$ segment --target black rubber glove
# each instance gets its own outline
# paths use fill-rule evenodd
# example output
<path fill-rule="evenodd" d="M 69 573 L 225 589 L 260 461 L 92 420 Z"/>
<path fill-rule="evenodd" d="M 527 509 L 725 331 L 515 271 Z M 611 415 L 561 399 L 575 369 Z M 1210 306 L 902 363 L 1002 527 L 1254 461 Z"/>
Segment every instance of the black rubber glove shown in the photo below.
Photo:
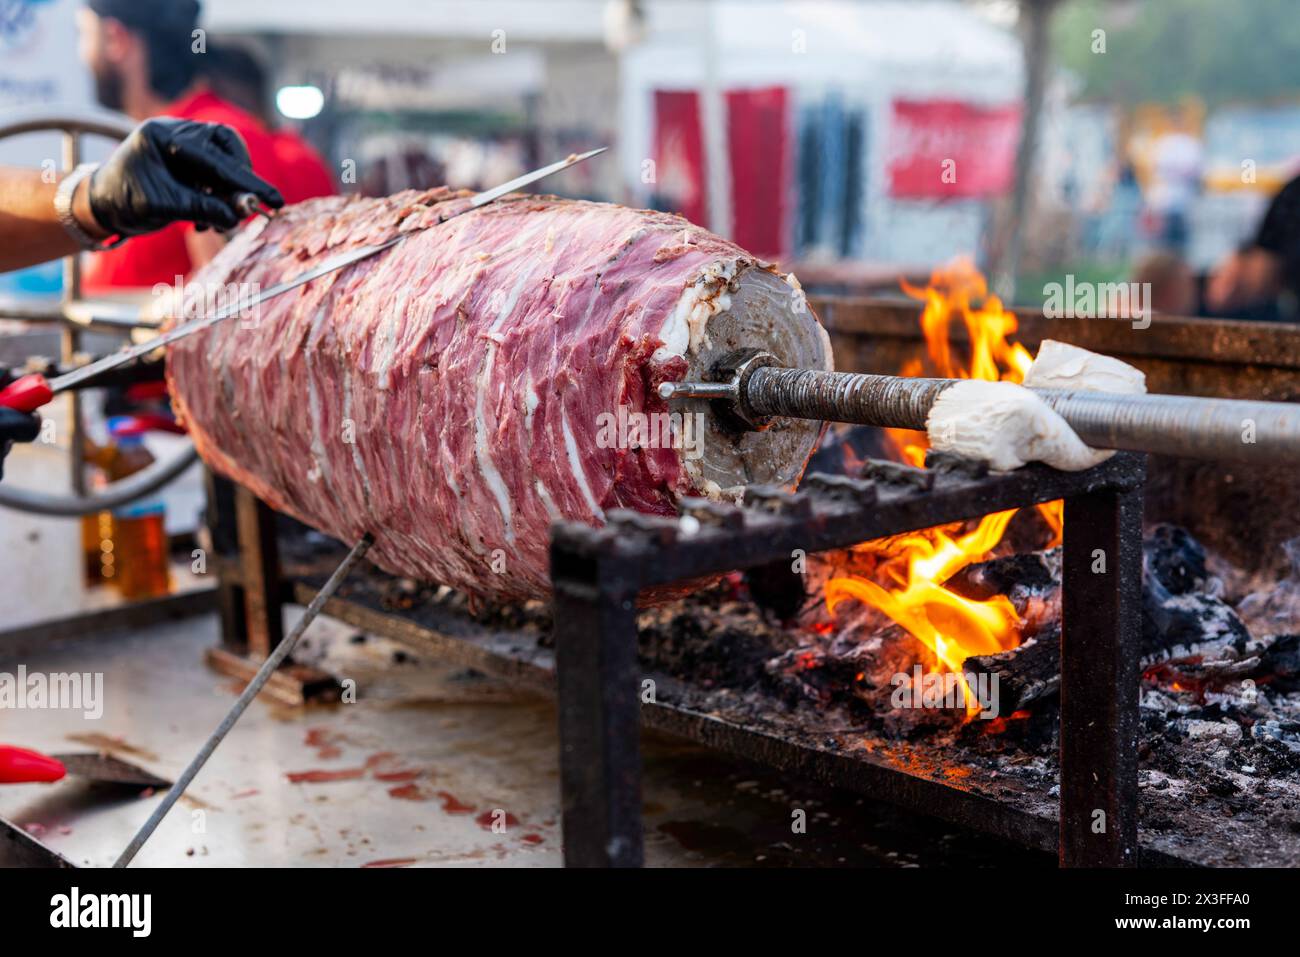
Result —
<path fill-rule="evenodd" d="M 232 229 L 245 217 L 231 204 L 236 193 L 252 193 L 265 205 L 277 209 L 285 204 L 279 192 L 252 172 L 247 150 L 236 132 L 228 126 L 163 117 L 151 119 L 139 125 L 92 176 L 89 185 L 89 207 L 101 227 L 114 235 L 131 236 L 154 231 L 177 221 L 193 221 L 203 228 Z"/>
<path fill-rule="evenodd" d="M 0 479 L 3 479 L 3 461 L 15 441 L 29 442 L 34 440 L 40 432 L 40 419 L 35 415 L 23 413 L 6 407 L 0 407 Z"/>

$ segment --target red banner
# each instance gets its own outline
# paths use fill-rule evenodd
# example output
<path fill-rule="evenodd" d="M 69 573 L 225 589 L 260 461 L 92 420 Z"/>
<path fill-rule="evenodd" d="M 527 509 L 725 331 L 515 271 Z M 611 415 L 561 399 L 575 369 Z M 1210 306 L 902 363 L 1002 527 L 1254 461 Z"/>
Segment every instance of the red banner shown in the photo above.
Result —
<path fill-rule="evenodd" d="M 707 228 L 707 208 L 705 196 L 705 164 L 701 129 L 699 96 L 693 91 L 658 91 L 654 92 L 654 124 L 655 192 L 656 202 L 682 215 L 693 223 Z"/>
<path fill-rule="evenodd" d="M 906 101 L 894 100 L 887 158 L 891 195 L 901 198 L 978 197 L 1005 193 L 1012 185 L 1021 121 L 1021 105 L 1015 104 L 988 108 L 951 100 Z"/>
<path fill-rule="evenodd" d="M 786 222 L 789 189 L 787 93 L 783 87 L 727 91 L 728 141 L 732 188 L 732 239 L 740 246 L 760 256 L 776 259 L 784 255 L 788 233 Z"/>

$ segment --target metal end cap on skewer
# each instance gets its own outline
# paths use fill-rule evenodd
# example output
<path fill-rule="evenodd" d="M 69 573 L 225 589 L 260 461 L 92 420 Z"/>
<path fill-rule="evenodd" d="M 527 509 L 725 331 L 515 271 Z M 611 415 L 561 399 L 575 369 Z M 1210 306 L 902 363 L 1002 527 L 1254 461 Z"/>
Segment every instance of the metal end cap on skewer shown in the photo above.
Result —
<path fill-rule="evenodd" d="M 664 382 L 658 388 L 658 395 L 666 400 L 691 398 L 713 400 L 720 418 L 731 431 L 764 431 L 771 423 L 773 418 L 756 412 L 748 401 L 747 392 L 750 376 L 759 368 L 778 365 L 776 358 L 769 353 L 754 349 L 739 349 L 726 354 L 715 362 L 708 372 L 710 381 L 682 382 Z"/>

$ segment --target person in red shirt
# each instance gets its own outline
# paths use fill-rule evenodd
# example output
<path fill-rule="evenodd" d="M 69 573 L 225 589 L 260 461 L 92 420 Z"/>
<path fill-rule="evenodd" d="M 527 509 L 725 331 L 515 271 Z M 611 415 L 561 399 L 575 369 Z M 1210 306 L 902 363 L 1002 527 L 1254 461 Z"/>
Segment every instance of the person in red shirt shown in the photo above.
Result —
<path fill-rule="evenodd" d="M 318 196 L 335 194 L 337 190 L 334 178 L 329 168 L 309 142 L 290 127 L 276 127 L 270 112 L 267 77 L 262 64 L 254 54 L 239 45 L 210 44 L 200 66 L 210 89 L 224 99 L 259 119 L 272 136 L 277 161 L 282 172 L 282 181 L 277 183 L 288 203 L 295 203 Z"/>
<path fill-rule="evenodd" d="M 156 115 L 223 124 L 236 130 L 246 147 L 255 173 L 278 188 L 287 178 L 280 164 L 274 139 L 256 118 L 210 91 L 200 78 L 199 67 L 203 54 L 196 51 L 194 34 L 200 11 L 198 0 L 88 0 L 78 14 L 81 56 L 93 74 L 97 98 L 104 107 L 123 112 L 139 122 Z M 221 247 L 224 239 L 210 231 L 197 230 L 192 224 L 177 223 L 157 232 L 131 239 L 120 247 L 90 256 L 82 282 L 86 292 L 101 293 L 115 289 L 170 284 L 212 258 Z"/>

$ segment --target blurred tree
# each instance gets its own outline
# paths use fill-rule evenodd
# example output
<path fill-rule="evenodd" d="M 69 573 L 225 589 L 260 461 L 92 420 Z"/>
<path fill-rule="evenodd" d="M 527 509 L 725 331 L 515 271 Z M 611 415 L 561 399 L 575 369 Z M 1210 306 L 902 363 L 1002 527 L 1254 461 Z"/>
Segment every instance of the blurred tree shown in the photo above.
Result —
<path fill-rule="evenodd" d="M 1084 81 L 1083 96 L 1132 104 L 1145 101 L 1172 103 L 1193 94 L 1211 104 L 1229 101 L 1252 101 L 1300 94 L 1300 5 L 1293 0 L 1073 0 L 1061 6 L 1053 26 L 1053 47 L 1058 63 L 1078 73 Z M 1105 53 L 1096 52 L 1099 29 L 1104 30 Z"/>

